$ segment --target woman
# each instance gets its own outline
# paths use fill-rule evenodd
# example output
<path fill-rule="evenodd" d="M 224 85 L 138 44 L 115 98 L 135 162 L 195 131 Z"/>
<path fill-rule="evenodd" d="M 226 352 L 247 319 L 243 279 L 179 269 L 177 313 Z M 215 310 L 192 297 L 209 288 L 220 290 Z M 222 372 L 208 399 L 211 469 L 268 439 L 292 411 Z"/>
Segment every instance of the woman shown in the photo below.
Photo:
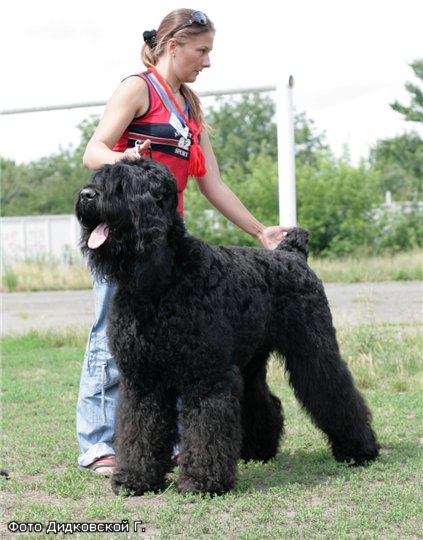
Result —
<path fill-rule="evenodd" d="M 144 45 L 140 54 L 148 71 L 127 78 L 121 83 L 107 104 L 104 114 L 86 149 L 83 160 L 85 165 L 91 169 L 119 161 L 124 158 L 134 160 L 145 154 L 167 165 L 177 179 L 179 195 L 179 210 L 183 215 L 183 191 L 190 175 L 194 176 L 201 192 L 223 215 L 266 247 L 272 249 L 278 245 L 288 228 L 280 226 L 266 227 L 253 217 L 229 188 L 221 180 L 219 170 L 203 120 L 199 97 L 185 84 L 194 82 L 203 69 L 210 67 L 210 54 L 212 50 L 215 31 L 212 22 L 204 13 L 187 9 L 177 9 L 164 18 L 157 31 L 144 32 Z M 107 306 L 114 288 L 113 284 L 98 281 L 94 275 L 94 290 L 96 318 L 89 337 L 81 379 L 77 411 L 77 431 L 82 453 L 78 460 L 80 466 L 100 474 L 108 475 L 113 472 L 114 464 L 113 436 L 118 388 L 118 371 L 107 347 L 106 332 Z"/>

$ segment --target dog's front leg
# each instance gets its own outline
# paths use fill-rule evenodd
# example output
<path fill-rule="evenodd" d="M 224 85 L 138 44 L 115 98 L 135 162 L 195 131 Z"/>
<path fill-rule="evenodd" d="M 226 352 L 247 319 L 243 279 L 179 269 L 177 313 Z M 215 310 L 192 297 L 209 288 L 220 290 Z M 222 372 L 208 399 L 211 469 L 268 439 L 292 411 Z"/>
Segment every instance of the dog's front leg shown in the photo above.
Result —
<path fill-rule="evenodd" d="M 183 409 L 183 431 L 182 435 L 180 471 L 178 482 L 178 492 L 183 493 L 209 493 L 222 494 L 233 488 L 236 480 L 237 464 L 240 455 L 242 438 L 241 419 L 241 409 L 240 405 L 242 382 L 237 369 L 233 368 L 227 373 L 219 374 L 219 379 L 212 381 L 213 375 L 206 381 L 202 380 L 184 390 L 182 397 Z"/>
<path fill-rule="evenodd" d="M 112 487 L 115 493 L 122 493 L 128 495 L 140 495 L 148 491 L 157 491 L 163 487 L 165 476 L 171 467 L 171 455 L 176 436 L 176 412 L 175 399 L 171 399 L 169 395 L 162 391 L 158 384 L 154 390 L 147 392 L 141 392 L 135 387 L 122 380 L 120 391 L 118 413 L 116 425 L 116 458 L 117 462 L 116 471 L 112 478 Z"/>

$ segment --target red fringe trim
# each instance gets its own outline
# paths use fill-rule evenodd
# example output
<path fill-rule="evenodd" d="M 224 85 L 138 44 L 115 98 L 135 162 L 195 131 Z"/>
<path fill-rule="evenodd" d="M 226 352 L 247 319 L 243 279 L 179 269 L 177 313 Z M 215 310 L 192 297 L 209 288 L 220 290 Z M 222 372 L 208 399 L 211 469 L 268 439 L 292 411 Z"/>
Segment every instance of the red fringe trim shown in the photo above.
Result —
<path fill-rule="evenodd" d="M 201 177 L 205 175 L 207 171 L 206 168 L 205 157 L 201 147 L 198 143 L 191 144 L 188 166 L 188 174 L 197 177 Z"/>

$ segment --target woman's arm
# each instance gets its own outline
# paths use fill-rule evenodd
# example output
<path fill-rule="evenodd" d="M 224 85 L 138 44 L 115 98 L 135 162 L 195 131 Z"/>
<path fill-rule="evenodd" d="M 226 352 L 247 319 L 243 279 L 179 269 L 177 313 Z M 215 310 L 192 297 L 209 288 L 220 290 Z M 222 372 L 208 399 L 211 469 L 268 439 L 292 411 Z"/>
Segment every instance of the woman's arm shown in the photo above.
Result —
<path fill-rule="evenodd" d="M 202 194 L 228 219 L 243 230 L 261 242 L 263 246 L 268 248 L 273 249 L 283 240 L 284 234 L 291 228 L 280 226 L 266 227 L 255 218 L 247 209 L 229 187 L 222 182 L 218 166 L 207 132 L 204 129 L 201 136 L 201 146 L 205 155 L 207 172 L 205 176 L 197 179 L 197 183 Z"/>
<path fill-rule="evenodd" d="M 111 149 L 122 135 L 135 116 L 141 115 L 147 110 L 148 104 L 148 92 L 146 83 L 141 77 L 129 77 L 122 82 L 111 97 L 106 106 L 103 116 L 94 133 L 87 145 L 83 158 L 84 165 L 91 169 L 95 169 L 105 164 L 112 164 L 120 160 L 124 157 L 130 159 L 136 159 L 136 155 L 132 149 L 122 152 L 116 152 Z M 148 140 L 139 149 L 143 150 L 151 144 Z"/>

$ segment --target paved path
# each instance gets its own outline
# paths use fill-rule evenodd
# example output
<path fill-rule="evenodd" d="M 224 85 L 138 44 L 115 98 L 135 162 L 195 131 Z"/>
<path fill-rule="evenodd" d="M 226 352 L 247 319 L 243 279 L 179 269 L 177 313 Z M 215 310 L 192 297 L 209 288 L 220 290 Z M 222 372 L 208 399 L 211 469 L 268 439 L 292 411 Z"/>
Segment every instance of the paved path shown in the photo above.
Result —
<path fill-rule="evenodd" d="M 385 282 L 381 283 L 337 284 L 326 284 L 325 287 L 336 326 L 368 322 L 423 322 L 423 282 Z M 92 295 L 90 289 L 80 291 L 62 291 L 23 293 L 2 293 L 0 297 L 2 308 L 2 334 L 21 333 L 34 329 L 55 329 L 67 327 L 85 328 L 88 330 L 93 319 L 93 310 Z"/>

